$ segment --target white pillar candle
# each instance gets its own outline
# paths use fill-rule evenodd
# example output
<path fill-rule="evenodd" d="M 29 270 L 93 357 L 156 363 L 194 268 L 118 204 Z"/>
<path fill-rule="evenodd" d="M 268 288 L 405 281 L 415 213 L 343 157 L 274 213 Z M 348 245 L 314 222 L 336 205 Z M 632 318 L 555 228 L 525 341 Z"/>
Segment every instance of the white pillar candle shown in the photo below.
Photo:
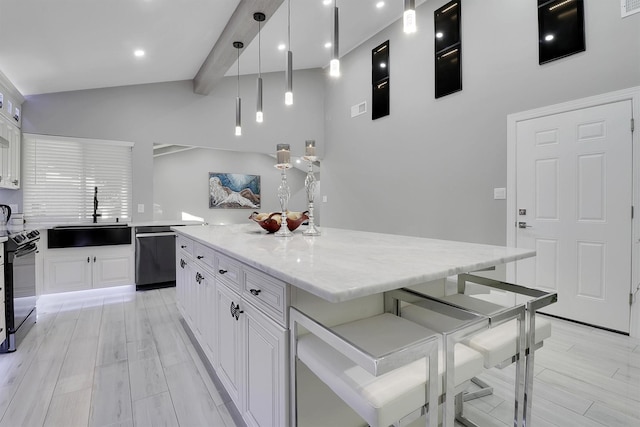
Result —
<path fill-rule="evenodd" d="M 305 156 L 311 157 L 315 157 L 315 140 L 309 140 L 305 141 Z"/>
<path fill-rule="evenodd" d="M 290 145 L 288 144 L 277 144 L 277 164 L 289 164 L 290 162 Z"/>

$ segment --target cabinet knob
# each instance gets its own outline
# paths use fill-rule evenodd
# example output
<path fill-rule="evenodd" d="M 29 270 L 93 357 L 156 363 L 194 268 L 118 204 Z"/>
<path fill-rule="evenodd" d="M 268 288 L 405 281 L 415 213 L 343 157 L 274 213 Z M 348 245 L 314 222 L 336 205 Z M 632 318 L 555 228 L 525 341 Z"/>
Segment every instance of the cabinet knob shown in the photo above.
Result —
<path fill-rule="evenodd" d="M 181 258 L 180 263 L 181 268 L 183 268 L 183 270 L 186 264 L 186 262 L 182 259 Z"/>
<path fill-rule="evenodd" d="M 184 249 L 188 246 L 185 245 L 181 245 L 181 248 Z"/>
<path fill-rule="evenodd" d="M 255 296 L 258 296 L 260 294 L 261 290 L 259 289 L 250 289 L 250 293 Z"/>
<path fill-rule="evenodd" d="M 90 257 L 87 257 L 87 263 L 90 263 Z"/>
<path fill-rule="evenodd" d="M 218 274 L 225 274 L 229 271 L 222 269 L 221 268 L 218 272 L 220 273 Z"/>
<path fill-rule="evenodd" d="M 14 180 L 11 182 L 15 185 L 18 185 L 18 181 L 19 182 L 16 178 L 16 180 Z"/>
<path fill-rule="evenodd" d="M 94 256 L 93 261 L 95 264 L 96 260 L 96 256 Z"/>
<path fill-rule="evenodd" d="M 205 257 L 200 255 L 196 257 L 198 258 L 196 259 L 202 259 Z"/>

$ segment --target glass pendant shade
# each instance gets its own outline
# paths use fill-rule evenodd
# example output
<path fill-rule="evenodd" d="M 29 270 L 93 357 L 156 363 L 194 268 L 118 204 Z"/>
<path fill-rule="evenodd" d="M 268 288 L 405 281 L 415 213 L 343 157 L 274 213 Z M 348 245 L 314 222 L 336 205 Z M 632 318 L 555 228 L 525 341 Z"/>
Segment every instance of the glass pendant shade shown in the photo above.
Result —
<path fill-rule="evenodd" d="M 330 62 L 330 70 L 329 74 L 333 77 L 339 77 L 340 75 L 339 47 L 339 14 L 338 7 L 334 7 L 334 11 L 333 42 L 332 41 L 333 53 L 332 58 Z"/>
<path fill-rule="evenodd" d="M 404 5 L 403 24 L 404 32 L 408 34 L 417 32 L 416 19 L 415 0 L 404 0 Z"/>
<path fill-rule="evenodd" d="M 291 51 L 287 51 L 287 61 L 285 74 L 286 81 L 285 104 L 288 105 L 293 105 L 292 77 L 292 64 L 293 60 L 292 57 L 293 55 Z"/>
<path fill-rule="evenodd" d="M 263 122 L 263 110 L 262 106 L 263 102 L 262 79 L 261 77 L 258 77 L 257 82 L 257 101 L 256 118 L 256 122 L 261 123 Z"/>
<path fill-rule="evenodd" d="M 241 98 L 237 96 L 236 101 L 236 120 L 235 135 L 240 137 L 242 133 L 241 128 Z"/>

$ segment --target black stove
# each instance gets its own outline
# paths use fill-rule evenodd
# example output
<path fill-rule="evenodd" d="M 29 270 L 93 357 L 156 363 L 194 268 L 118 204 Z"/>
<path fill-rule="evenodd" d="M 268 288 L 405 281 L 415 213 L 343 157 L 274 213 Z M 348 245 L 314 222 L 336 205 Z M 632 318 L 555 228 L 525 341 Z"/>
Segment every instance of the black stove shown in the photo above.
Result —
<path fill-rule="evenodd" d="M 0 237 L 7 237 L 8 239 L 6 243 L 5 241 L 6 251 L 14 251 L 18 249 L 29 245 L 39 240 L 40 238 L 40 232 L 37 230 L 22 230 L 0 229 Z"/>
<path fill-rule="evenodd" d="M 5 266 L 4 264 L 6 330 L 0 334 L 0 352 L 11 352 L 16 350 L 17 343 L 21 341 L 36 321 L 36 303 L 35 258 L 37 251 L 37 243 L 40 238 L 39 230 L 16 230 L 6 229 L 0 231 L 0 236 L 8 238 L 4 245 L 4 252 Z"/>

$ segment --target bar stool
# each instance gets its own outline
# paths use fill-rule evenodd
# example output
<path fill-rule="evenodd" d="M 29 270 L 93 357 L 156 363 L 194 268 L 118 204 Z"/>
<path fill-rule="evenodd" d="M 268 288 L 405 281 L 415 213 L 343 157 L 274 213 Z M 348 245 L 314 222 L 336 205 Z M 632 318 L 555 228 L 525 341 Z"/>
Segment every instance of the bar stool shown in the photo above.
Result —
<path fill-rule="evenodd" d="M 437 298 L 442 301 L 478 314 L 488 316 L 492 327 L 462 341 L 483 355 L 485 368 L 498 367 L 502 368 L 514 362 L 516 363 L 516 374 L 514 398 L 514 426 L 526 425 L 531 412 L 534 357 L 535 350 L 542 346 L 543 340 L 551 335 L 551 323 L 543 319 L 536 320 L 535 311 L 540 308 L 556 301 L 558 295 L 517 285 L 468 274 L 460 274 L 458 278 L 458 293 Z M 530 298 L 526 303 L 521 303 L 513 307 L 506 307 L 464 294 L 468 281 L 493 288 L 507 291 Z M 482 388 L 477 391 L 456 396 L 456 417 L 461 424 L 468 426 L 477 425 L 462 415 L 462 402 L 493 393 L 492 388 L 475 377 L 472 381 Z M 402 312 L 402 316 L 424 326 L 438 328 L 414 307 L 406 307 Z"/>
<path fill-rule="evenodd" d="M 405 319 L 386 313 L 328 328 L 293 307 L 290 311 L 292 426 L 297 426 L 296 400 L 296 360 L 301 361 L 338 396 L 372 427 L 384 427 L 413 419 L 426 414 L 426 426 L 437 426 L 440 399 L 439 381 L 429 380 L 442 376 L 452 388 L 459 386 L 484 370 L 482 356 L 476 351 L 462 344 L 455 343 L 449 349 L 451 355 L 450 359 L 443 350 L 443 335 Z M 435 302 L 428 302 L 429 306 L 457 316 L 458 320 L 456 333 L 463 331 L 476 331 L 489 327 L 487 318 Z M 443 415 L 443 426 L 453 426 L 453 417 L 447 421 L 445 409 Z M 298 326 L 305 328 L 309 333 L 298 337 Z M 444 362 L 447 358 L 451 360 L 448 370 L 444 369 Z M 403 294 L 396 294 L 395 298 L 403 298 Z M 423 299 L 412 294 L 412 299 Z"/>

